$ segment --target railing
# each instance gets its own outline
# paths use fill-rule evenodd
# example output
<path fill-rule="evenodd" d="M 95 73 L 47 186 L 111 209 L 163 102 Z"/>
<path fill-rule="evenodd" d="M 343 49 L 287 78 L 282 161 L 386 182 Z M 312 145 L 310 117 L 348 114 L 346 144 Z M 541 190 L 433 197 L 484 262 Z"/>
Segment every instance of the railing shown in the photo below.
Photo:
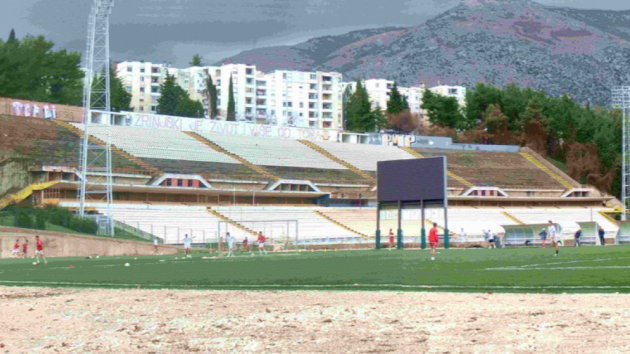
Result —
<path fill-rule="evenodd" d="M 118 229 L 138 237 L 149 241 L 153 241 L 155 237 L 158 239 L 158 243 L 165 244 L 163 239 L 146 232 L 139 229 L 124 223 L 114 220 L 114 225 L 115 229 Z"/>

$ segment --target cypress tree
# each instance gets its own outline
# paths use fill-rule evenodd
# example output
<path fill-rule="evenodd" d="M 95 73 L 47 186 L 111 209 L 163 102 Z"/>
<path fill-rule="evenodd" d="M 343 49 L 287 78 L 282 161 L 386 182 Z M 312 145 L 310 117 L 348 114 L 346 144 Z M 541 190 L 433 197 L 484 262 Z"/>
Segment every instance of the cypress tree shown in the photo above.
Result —
<path fill-rule="evenodd" d="M 214 84 L 211 76 L 209 75 L 207 80 L 206 83 L 207 87 L 206 89 L 209 97 L 209 110 L 208 115 L 212 118 L 216 117 L 218 115 L 217 100 L 217 88 L 215 84 Z"/>
<path fill-rule="evenodd" d="M 230 75 L 229 88 L 228 98 L 227 111 L 227 121 L 235 121 L 236 116 L 235 107 L 235 100 L 233 90 L 234 90 L 233 86 L 233 82 L 232 75 Z"/>

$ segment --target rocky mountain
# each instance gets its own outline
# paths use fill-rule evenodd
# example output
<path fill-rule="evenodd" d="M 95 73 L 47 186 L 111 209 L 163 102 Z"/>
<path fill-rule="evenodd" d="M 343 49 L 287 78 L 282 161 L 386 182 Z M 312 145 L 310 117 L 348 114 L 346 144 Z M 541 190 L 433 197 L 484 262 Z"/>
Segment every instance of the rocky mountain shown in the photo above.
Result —
<path fill-rule="evenodd" d="M 542 89 L 555 96 L 566 93 L 579 102 L 589 102 L 609 107 L 611 86 L 630 82 L 630 26 L 627 12 L 601 11 L 589 11 L 547 7 L 528 0 L 464 0 L 460 5 L 416 27 L 351 32 L 345 35 L 316 38 L 294 46 L 284 47 L 273 47 L 249 51 L 227 59 L 222 62 L 255 64 L 264 71 L 278 69 L 339 71 L 344 74 L 347 80 L 362 78 L 386 78 L 398 81 L 403 86 L 416 85 L 424 81 L 427 85 L 456 84 L 472 87 L 477 81 L 502 86 L 512 82 L 518 85 Z"/>

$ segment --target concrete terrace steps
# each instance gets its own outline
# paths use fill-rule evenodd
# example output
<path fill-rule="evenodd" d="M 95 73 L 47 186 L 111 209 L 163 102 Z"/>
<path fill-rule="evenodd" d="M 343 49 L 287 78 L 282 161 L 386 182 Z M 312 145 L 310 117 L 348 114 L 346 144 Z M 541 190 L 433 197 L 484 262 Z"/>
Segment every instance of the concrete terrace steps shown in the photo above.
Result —
<path fill-rule="evenodd" d="M 207 211 L 214 216 L 242 230 L 247 232 L 252 235 L 256 236 L 258 235 L 255 231 L 248 228 L 231 219 L 216 211 L 210 208 L 207 208 Z"/>
<path fill-rule="evenodd" d="M 142 167 L 153 175 L 158 176 L 163 175 L 163 172 L 157 168 L 126 152 L 111 144 L 112 152 L 116 153 Z M 58 125 L 67 129 L 76 135 L 81 139 L 85 136 L 83 131 L 68 123 L 63 121 L 55 120 Z M 105 142 L 92 135 L 89 135 L 88 139 L 94 143 L 103 146 L 107 144 Z"/>
<path fill-rule="evenodd" d="M 564 179 L 559 175 L 549 169 L 534 156 L 531 154 L 526 152 L 522 152 L 519 154 L 529 161 L 541 170 L 548 174 L 551 177 L 558 182 L 567 189 L 570 190 L 574 188 L 572 184 Z"/>
<path fill-rule="evenodd" d="M 505 212 L 501 212 L 501 214 L 512 220 L 514 222 L 518 224 L 519 225 L 526 225 L 526 224 L 514 216 L 510 214 L 509 213 L 504 211 Z"/>
<path fill-rule="evenodd" d="M 375 178 L 354 166 L 349 163 L 338 158 L 322 148 L 315 144 L 309 141 L 305 140 L 297 140 L 300 142 L 339 164 L 349 169 L 367 180 L 371 182 L 376 182 Z"/>
<path fill-rule="evenodd" d="M 474 187 L 474 184 L 459 176 L 451 172 L 452 171 L 447 171 L 447 175 L 452 178 L 456 180 L 467 187 Z M 398 147 L 401 149 L 418 158 L 423 158 L 425 157 L 416 151 L 408 147 Z"/>
<path fill-rule="evenodd" d="M 336 220 L 326 215 L 320 211 L 318 210 L 314 210 L 314 213 L 323 218 L 349 231 L 357 234 L 361 236 L 364 240 L 368 240 L 369 236 L 351 228 Z"/>
<path fill-rule="evenodd" d="M 270 179 L 277 181 L 281 179 L 281 178 L 272 174 L 261 167 L 256 165 L 241 157 L 224 149 L 218 145 L 212 142 L 198 134 L 193 132 L 188 132 L 184 132 L 184 133 L 200 142 L 204 144 L 210 148 L 220 153 L 226 154 L 246 166 L 264 176 Z"/>

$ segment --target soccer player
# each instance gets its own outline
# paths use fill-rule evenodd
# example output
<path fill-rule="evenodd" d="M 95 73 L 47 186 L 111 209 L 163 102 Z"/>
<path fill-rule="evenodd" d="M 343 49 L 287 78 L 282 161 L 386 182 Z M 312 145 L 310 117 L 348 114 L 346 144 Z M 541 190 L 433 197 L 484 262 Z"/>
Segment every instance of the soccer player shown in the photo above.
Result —
<path fill-rule="evenodd" d="M 16 239 L 12 253 L 11 259 L 12 258 L 18 258 L 19 256 L 19 243 L 18 239 Z"/>
<path fill-rule="evenodd" d="M 248 250 L 248 241 L 247 237 L 245 237 L 242 244 L 243 250 L 243 251 L 247 252 Z"/>
<path fill-rule="evenodd" d="M 460 243 L 462 243 L 462 246 L 466 247 L 464 245 L 467 241 L 467 235 L 462 227 L 460 234 Z"/>
<path fill-rule="evenodd" d="M 389 240 L 390 248 L 393 248 L 394 246 L 395 241 L 394 240 L 394 234 L 391 228 L 389 231 Z"/>
<path fill-rule="evenodd" d="M 40 263 L 39 256 L 42 256 L 45 265 L 47 265 L 47 260 L 44 255 L 43 247 L 43 243 L 39 237 L 39 235 L 36 235 L 36 264 L 34 265 L 39 265 Z"/>
<path fill-rule="evenodd" d="M 26 258 L 27 257 L 28 243 L 28 239 L 25 239 L 23 244 L 22 247 L 22 251 L 23 255 L 22 258 Z"/>
<path fill-rule="evenodd" d="M 157 237 L 154 237 L 153 243 L 154 247 L 154 254 L 158 255 L 158 241 Z"/>
<path fill-rule="evenodd" d="M 542 248 L 546 248 L 546 246 L 547 232 L 545 228 L 542 228 L 542 230 L 539 234 L 540 237 L 542 241 Z"/>
<path fill-rule="evenodd" d="M 266 238 L 265 237 L 262 233 L 262 231 L 260 231 L 257 239 L 259 248 L 259 255 L 263 256 L 262 255 L 263 251 L 267 256 L 267 252 L 264 247 L 265 245 Z"/>
<path fill-rule="evenodd" d="M 560 240 L 555 227 L 551 220 L 548 221 L 548 225 L 547 232 L 548 230 L 548 235 L 555 249 L 555 255 L 556 257 L 559 253 L 559 244 Z"/>
<path fill-rule="evenodd" d="M 430 231 L 429 236 L 430 249 L 431 255 L 431 260 L 434 261 L 436 252 L 437 245 L 439 241 L 438 232 L 436 222 L 435 224 L 434 222 L 433 227 Z"/>
<path fill-rule="evenodd" d="M 191 254 L 191 250 L 192 238 L 187 235 L 189 234 L 185 234 L 184 243 L 185 253 L 187 258 L 192 258 Z"/>
<path fill-rule="evenodd" d="M 234 236 L 233 236 L 228 232 L 227 231 L 226 240 L 227 238 L 228 248 L 228 253 L 227 257 L 232 257 L 234 256 L 233 252 L 233 248 L 235 240 Z"/>

